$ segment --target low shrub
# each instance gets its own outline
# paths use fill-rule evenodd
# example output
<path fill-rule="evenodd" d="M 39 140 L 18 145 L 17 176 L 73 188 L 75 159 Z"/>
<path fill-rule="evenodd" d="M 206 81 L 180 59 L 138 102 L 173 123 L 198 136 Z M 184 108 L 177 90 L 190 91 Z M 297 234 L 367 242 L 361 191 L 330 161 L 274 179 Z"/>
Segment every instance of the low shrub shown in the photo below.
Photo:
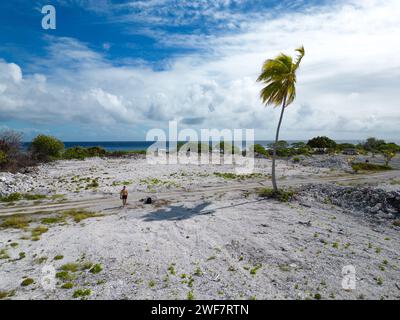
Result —
<path fill-rule="evenodd" d="M 32 142 L 30 148 L 34 157 L 45 161 L 60 158 L 61 154 L 64 149 L 64 143 L 56 138 L 51 136 L 42 135 L 38 135 Z"/>
<path fill-rule="evenodd" d="M 11 202 L 18 201 L 22 199 L 22 194 L 18 193 L 13 193 L 6 196 L 0 197 L 0 202 Z"/>
<path fill-rule="evenodd" d="M 294 195 L 295 197 L 295 192 L 291 190 L 285 191 L 287 190 L 278 190 L 276 193 L 273 189 L 267 188 L 263 188 L 258 191 L 258 194 L 260 197 L 274 199 L 278 200 L 282 202 L 288 202 L 293 199 Z"/>

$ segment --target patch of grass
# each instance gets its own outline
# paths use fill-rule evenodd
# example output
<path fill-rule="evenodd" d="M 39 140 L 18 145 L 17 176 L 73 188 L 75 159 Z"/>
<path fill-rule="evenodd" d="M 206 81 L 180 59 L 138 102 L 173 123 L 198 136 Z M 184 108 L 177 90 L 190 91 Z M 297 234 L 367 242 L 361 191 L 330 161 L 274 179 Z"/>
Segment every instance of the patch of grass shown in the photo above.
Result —
<path fill-rule="evenodd" d="M 66 271 L 61 271 L 56 273 L 56 278 L 57 278 L 64 281 L 71 280 L 74 278 L 68 273 L 70 272 Z"/>
<path fill-rule="evenodd" d="M 272 189 L 268 188 L 265 188 L 258 190 L 258 195 L 263 198 L 275 199 L 281 202 L 287 202 L 291 201 L 294 197 L 295 196 L 295 192 L 291 190 L 279 190 L 276 192 Z"/>
<path fill-rule="evenodd" d="M 0 300 L 3 299 L 9 298 L 14 296 L 16 291 L 15 290 L 5 291 L 1 291 L 0 289 Z"/>
<path fill-rule="evenodd" d="M 65 198 L 65 195 L 63 194 L 55 194 L 51 196 L 50 199 L 53 200 L 60 200 Z"/>
<path fill-rule="evenodd" d="M 95 274 L 100 273 L 103 269 L 101 265 L 100 264 L 96 264 L 88 271 L 91 273 Z"/>
<path fill-rule="evenodd" d="M 0 202 L 13 202 L 17 201 L 22 200 L 23 197 L 22 194 L 18 193 L 13 193 L 6 196 L 1 196 L 0 198 Z"/>
<path fill-rule="evenodd" d="M 83 220 L 95 217 L 98 217 L 103 216 L 99 214 L 94 212 L 90 212 L 82 209 L 71 209 L 66 211 L 62 212 L 65 216 L 69 216 L 73 218 L 73 220 L 77 223 L 81 222 Z"/>
<path fill-rule="evenodd" d="M 211 256 L 206 260 L 209 261 L 216 259 L 216 256 Z"/>
<path fill-rule="evenodd" d="M 14 248 L 18 246 L 19 244 L 15 242 L 14 242 L 9 245 L 13 248 Z"/>
<path fill-rule="evenodd" d="M 333 248 L 338 249 L 339 249 L 339 243 L 338 242 L 334 242 L 332 245 Z"/>
<path fill-rule="evenodd" d="M 368 163 L 354 163 L 353 162 L 352 167 L 355 172 L 364 171 L 384 171 L 393 170 L 393 168 L 389 166 L 385 165 L 381 165 Z"/>
<path fill-rule="evenodd" d="M 46 257 L 40 257 L 36 259 L 35 262 L 35 263 L 40 264 L 41 264 L 48 260 L 48 258 Z"/>
<path fill-rule="evenodd" d="M 155 287 L 156 283 L 155 280 L 150 280 L 149 283 L 149 287 L 151 288 Z"/>
<path fill-rule="evenodd" d="M 54 217 L 50 217 L 42 218 L 40 223 L 48 225 L 61 223 L 65 222 L 65 218 L 61 216 L 56 216 Z"/>
<path fill-rule="evenodd" d="M 66 282 L 68 283 L 64 283 L 61 287 L 63 289 L 70 289 L 74 287 L 74 284 L 71 282 Z"/>
<path fill-rule="evenodd" d="M 400 227 L 400 220 L 395 220 L 394 222 L 393 220 L 393 225 L 397 227 Z"/>
<path fill-rule="evenodd" d="M 200 267 L 197 267 L 194 273 L 194 275 L 198 276 L 202 276 L 203 274 L 203 273 Z"/>
<path fill-rule="evenodd" d="M 318 293 L 314 295 L 314 299 L 319 300 L 323 299 L 322 298 L 321 294 Z"/>
<path fill-rule="evenodd" d="M 2 222 L 1 226 L 2 228 L 6 228 L 23 229 L 29 226 L 30 220 L 29 218 L 23 217 L 14 216 L 12 217 L 7 218 Z"/>
<path fill-rule="evenodd" d="M 8 259 L 10 258 L 8 254 L 8 251 L 5 249 L 0 249 L 0 260 L 4 259 Z"/>
<path fill-rule="evenodd" d="M 99 186 L 99 184 L 98 179 L 93 179 L 91 183 L 86 186 L 88 188 L 98 188 Z"/>
<path fill-rule="evenodd" d="M 56 255 L 54 258 L 54 260 L 61 260 L 65 257 L 62 255 Z"/>
<path fill-rule="evenodd" d="M 189 291 L 187 295 L 187 299 L 190 300 L 195 300 L 195 297 L 193 291 Z"/>
<path fill-rule="evenodd" d="M 282 272 L 290 272 L 291 270 L 291 268 L 287 265 L 280 265 L 279 268 Z"/>
<path fill-rule="evenodd" d="M 79 289 L 75 291 L 74 290 L 73 297 L 74 298 L 85 298 L 91 295 L 91 290 L 89 289 Z"/>
<path fill-rule="evenodd" d="M 31 278 L 27 278 L 25 279 L 21 282 L 21 286 L 25 287 L 30 285 L 34 283 L 34 280 Z"/>
<path fill-rule="evenodd" d="M 171 275 L 176 275 L 176 270 L 175 272 L 174 264 L 172 264 L 168 267 L 168 271 L 169 271 Z"/>
<path fill-rule="evenodd" d="M 63 271 L 75 272 L 79 270 L 79 265 L 75 263 L 69 263 L 62 265 L 60 269 Z"/>
<path fill-rule="evenodd" d="M 26 200 L 32 201 L 37 200 L 42 200 L 47 198 L 47 196 L 42 194 L 24 194 L 23 197 Z"/>
<path fill-rule="evenodd" d="M 91 262 L 86 262 L 82 264 L 81 267 L 82 270 L 89 270 L 93 267 L 93 263 Z"/>
<path fill-rule="evenodd" d="M 259 178 L 263 177 L 263 174 L 259 173 L 256 173 L 244 175 L 240 175 L 233 173 L 224 173 L 214 172 L 214 175 L 220 178 L 222 178 L 226 180 L 245 180 Z"/>
<path fill-rule="evenodd" d="M 189 279 L 187 283 L 188 285 L 188 287 L 192 288 L 193 286 L 194 280 L 192 276 L 189 276 Z"/>
<path fill-rule="evenodd" d="M 43 234 L 47 232 L 49 229 L 47 227 L 41 226 L 39 226 L 31 230 L 31 234 L 33 238 L 38 237 L 39 237 Z"/>
<path fill-rule="evenodd" d="M 379 278 L 376 278 L 376 283 L 381 286 L 383 283 L 383 279 L 381 277 L 377 277 Z"/>
<path fill-rule="evenodd" d="M 262 267 L 262 264 L 257 264 L 254 268 L 250 269 L 250 274 L 252 275 L 256 275 L 257 271 Z"/>

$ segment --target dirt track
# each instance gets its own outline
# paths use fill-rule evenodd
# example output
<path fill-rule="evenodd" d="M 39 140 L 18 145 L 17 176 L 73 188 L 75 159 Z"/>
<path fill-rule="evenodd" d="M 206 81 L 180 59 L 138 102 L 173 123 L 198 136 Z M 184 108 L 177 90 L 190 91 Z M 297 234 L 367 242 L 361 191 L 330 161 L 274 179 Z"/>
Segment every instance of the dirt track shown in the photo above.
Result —
<path fill-rule="evenodd" d="M 94 197 L 75 201 L 63 201 L 59 203 L 52 203 L 35 205 L 21 206 L 16 206 L 0 209 L 0 217 L 4 217 L 14 215 L 22 215 L 58 211 L 70 209 L 93 208 L 114 208 L 118 209 L 121 200 L 109 197 L 95 196 Z M 173 199 L 178 201 L 182 198 L 205 196 L 235 191 L 248 191 L 264 187 L 270 187 L 270 182 L 267 183 L 261 179 L 259 182 L 233 184 L 226 186 L 209 186 L 193 190 L 165 192 L 154 194 L 136 192 L 130 195 L 130 203 L 134 203 L 147 196 L 154 196 L 158 199 L 164 199 L 168 200 Z M 278 182 L 281 187 L 293 187 L 306 184 L 337 183 L 352 183 L 356 184 L 373 183 L 378 183 L 387 180 L 400 177 L 400 171 L 397 170 L 370 174 L 344 174 L 340 176 L 313 178 L 295 179 Z"/>

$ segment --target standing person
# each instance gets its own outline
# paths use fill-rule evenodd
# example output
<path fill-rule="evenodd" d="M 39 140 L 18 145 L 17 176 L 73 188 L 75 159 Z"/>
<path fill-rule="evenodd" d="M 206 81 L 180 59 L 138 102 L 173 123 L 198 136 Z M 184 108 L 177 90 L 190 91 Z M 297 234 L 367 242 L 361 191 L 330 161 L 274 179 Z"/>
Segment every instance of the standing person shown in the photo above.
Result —
<path fill-rule="evenodd" d="M 128 192 L 128 188 L 127 190 L 126 186 L 124 186 L 120 193 L 120 200 L 121 198 L 123 202 L 123 206 L 126 206 L 127 204 Z"/>

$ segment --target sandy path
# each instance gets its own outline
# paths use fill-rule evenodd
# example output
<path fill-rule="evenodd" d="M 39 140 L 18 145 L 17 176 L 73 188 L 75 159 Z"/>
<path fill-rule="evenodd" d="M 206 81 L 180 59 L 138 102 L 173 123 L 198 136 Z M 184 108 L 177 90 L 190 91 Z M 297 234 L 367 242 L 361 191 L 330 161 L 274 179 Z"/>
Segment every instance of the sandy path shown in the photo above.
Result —
<path fill-rule="evenodd" d="M 111 208 L 118 209 L 120 205 L 121 201 L 115 198 L 96 196 L 90 198 L 73 201 L 63 201 L 59 203 L 51 203 L 34 205 L 16 206 L 0 209 L 0 217 L 4 217 L 14 215 L 23 215 L 37 213 L 51 212 L 72 209 L 77 209 L 94 208 L 98 209 Z M 131 203 L 137 202 L 147 196 L 151 196 L 158 199 L 162 199 L 178 201 L 184 198 L 192 196 L 208 196 L 223 193 L 237 191 L 248 191 L 263 187 L 270 187 L 270 183 L 265 183 L 265 180 L 260 180 L 257 182 L 248 183 L 244 182 L 240 184 L 234 183 L 222 186 L 209 186 L 193 190 L 165 192 L 157 192 L 156 194 L 139 192 L 131 193 L 130 198 Z M 345 174 L 338 176 L 311 178 L 304 177 L 300 178 L 296 178 L 279 182 L 279 186 L 292 187 L 307 184 L 338 183 L 376 183 L 400 177 L 400 171 L 391 171 L 369 174 L 361 174 L 355 175 L 349 174 Z"/>

